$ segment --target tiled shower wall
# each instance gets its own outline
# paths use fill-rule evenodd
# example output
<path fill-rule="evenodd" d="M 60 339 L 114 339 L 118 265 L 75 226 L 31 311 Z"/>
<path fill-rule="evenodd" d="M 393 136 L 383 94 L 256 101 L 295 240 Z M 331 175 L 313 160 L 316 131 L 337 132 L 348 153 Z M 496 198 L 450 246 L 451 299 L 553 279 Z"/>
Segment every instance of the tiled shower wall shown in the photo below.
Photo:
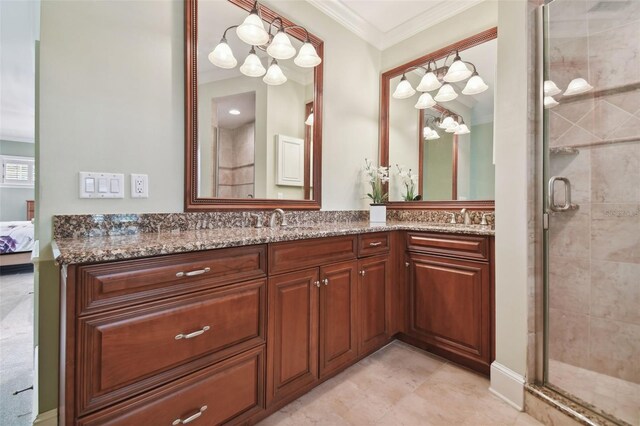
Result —
<path fill-rule="evenodd" d="M 555 97 L 561 104 L 549 111 L 550 174 L 568 177 L 571 181 L 573 202 L 579 205 L 579 210 L 552 215 L 550 237 L 550 325 L 549 340 L 550 358 L 640 384 L 640 293 L 640 1 L 616 2 L 626 9 L 614 11 L 603 9 L 603 1 L 555 1 L 553 15 L 561 19 L 552 20 L 549 27 L 550 77 L 563 91 L 571 79 L 582 76 L 594 86 L 593 94 L 604 89 L 613 89 L 603 96 L 590 96 L 574 102 L 560 95 Z M 575 147 L 575 152 L 553 153 L 553 147 Z"/>
<path fill-rule="evenodd" d="M 227 198 L 248 198 L 249 194 L 254 195 L 255 155 L 255 123 L 252 122 L 233 129 L 219 129 L 219 136 L 220 152 L 219 150 L 220 162 L 218 168 L 219 177 L 218 182 L 218 197 Z"/>

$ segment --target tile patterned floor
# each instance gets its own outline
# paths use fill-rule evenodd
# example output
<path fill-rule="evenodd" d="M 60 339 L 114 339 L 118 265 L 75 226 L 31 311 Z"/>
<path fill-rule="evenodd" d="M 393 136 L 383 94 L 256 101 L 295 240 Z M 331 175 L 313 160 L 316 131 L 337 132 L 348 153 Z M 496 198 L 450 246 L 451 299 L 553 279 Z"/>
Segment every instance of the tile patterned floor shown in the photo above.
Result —
<path fill-rule="evenodd" d="M 291 403 L 261 422 L 259 426 L 300 426 L 304 425 L 333 426 L 366 426 L 370 425 L 391 426 L 469 425 L 477 426 L 490 425 L 529 426 L 541 424 L 525 413 L 519 412 L 489 392 L 489 381 L 485 378 L 406 344 L 396 341 L 365 359 Z"/>

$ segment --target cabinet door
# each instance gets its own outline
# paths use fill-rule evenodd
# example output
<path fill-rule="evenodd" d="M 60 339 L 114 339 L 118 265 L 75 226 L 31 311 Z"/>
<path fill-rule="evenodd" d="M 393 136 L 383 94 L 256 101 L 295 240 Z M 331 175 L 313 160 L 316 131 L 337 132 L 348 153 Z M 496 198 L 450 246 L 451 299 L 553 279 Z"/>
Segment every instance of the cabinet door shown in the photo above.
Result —
<path fill-rule="evenodd" d="M 384 344 L 388 338 L 388 333 L 386 309 L 387 301 L 387 287 L 389 280 L 389 259 L 386 255 L 359 260 L 358 265 L 358 309 L 359 341 L 359 354 L 363 354 Z"/>
<path fill-rule="evenodd" d="M 408 334 L 426 344 L 429 350 L 483 372 L 488 372 L 490 361 L 490 296 L 489 265 L 485 263 L 450 259 L 411 253 L 410 260 L 409 319 Z"/>
<path fill-rule="evenodd" d="M 357 354 L 356 299 L 356 272 L 357 262 L 350 261 L 322 267 L 320 271 L 320 280 L 321 284 L 320 295 L 320 375 L 323 376 L 347 364 L 356 358 Z"/>
<path fill-rule="evenodd" d="M 268 350 L 267 403 L 287 397 L 316 381 L 318 376 L 318 269 L 314 268 L 298 272 L 273 277 L 269 279 L 268 334 L 267 342 Z"/>

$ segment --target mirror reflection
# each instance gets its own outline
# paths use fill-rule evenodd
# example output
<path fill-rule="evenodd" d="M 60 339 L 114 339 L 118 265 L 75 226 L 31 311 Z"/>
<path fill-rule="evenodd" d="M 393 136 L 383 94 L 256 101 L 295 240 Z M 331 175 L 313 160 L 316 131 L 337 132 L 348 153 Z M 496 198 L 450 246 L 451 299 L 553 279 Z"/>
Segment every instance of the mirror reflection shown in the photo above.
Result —
<path fill-rule="evenodd" d="M 313 126 L 314 68 L 320 60 L 312 46 L 282 30 L 283 23 L 277 19 L 271 26 L 254 12 L 250 13 L 227 1 L 200 0 L 198 4 L 197 113 L 197 195 L 202 198 L 310 200 L 313 195 L 312 172 Z M 265 32 L 260 34 L 259 23 Z"/>
<path fill-rule="evenodd" d="M 431 61 L 390 79 L 389 115 L 389 164 L 396 173 L 410 171 L 414 175 L 415 189 L 412 199 L 431 201 L 458 200 L 494 200 L 495 169 L 493 162 L 493 124 L 496 57 L 496 40 L 494 39 L 459 52 L 453 52 L 448 60 Z M 411 196 L 407 197 L 406 179 L 399 178 L 393 179 L 393 174 L 390 185 L 390 201 L 410 201 Z"/>

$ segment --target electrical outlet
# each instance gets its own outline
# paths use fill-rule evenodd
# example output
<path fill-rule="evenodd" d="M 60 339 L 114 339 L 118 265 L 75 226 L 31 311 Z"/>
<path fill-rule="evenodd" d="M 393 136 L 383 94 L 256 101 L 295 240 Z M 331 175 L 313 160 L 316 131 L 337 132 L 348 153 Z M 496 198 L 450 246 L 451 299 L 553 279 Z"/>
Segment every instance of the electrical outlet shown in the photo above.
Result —
<path fill-rule="evenodd" d="M 148 175 L 144 174 L 131 174 L 131 198 L 148 198 Z"/>

